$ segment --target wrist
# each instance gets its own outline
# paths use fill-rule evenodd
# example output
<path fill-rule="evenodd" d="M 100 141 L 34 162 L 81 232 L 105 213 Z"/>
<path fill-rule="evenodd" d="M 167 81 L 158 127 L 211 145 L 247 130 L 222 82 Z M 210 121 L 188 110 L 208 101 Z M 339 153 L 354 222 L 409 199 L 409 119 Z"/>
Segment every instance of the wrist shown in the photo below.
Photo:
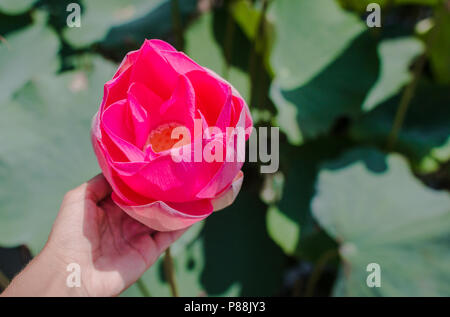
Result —
<path fill-rule="evenodd" d="M 87 296 L 88 294 L 82 286 L 82 284 L 78 286 L 68 282 L 71 272 L 67 270 L 69 263 L 66 259 L 61 259 L 46 246 L 27 266 L 20 274 L 13 279 L 11 283 L 2 295 L 5 296 L 25 296 L 52 297 Z"/>

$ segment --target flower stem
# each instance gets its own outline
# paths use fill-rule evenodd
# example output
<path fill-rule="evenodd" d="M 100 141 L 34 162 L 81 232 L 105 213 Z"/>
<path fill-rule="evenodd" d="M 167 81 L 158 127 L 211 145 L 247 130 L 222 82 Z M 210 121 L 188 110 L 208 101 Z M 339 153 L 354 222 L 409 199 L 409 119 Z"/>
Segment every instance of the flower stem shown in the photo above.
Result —
<path fill-rule="evenodd" d="M 4 276 L 4 273 L 0 271 L 0 288 L 4 290 L 5 289 L 6 289 L 10 282 L 8 278 L 8 276 L 7 278 L 5 274 Z"/>
<path fill-rule="evenodd" d="M 402 126 L 409 106 L 414 96 L 415 92 L 429 56 L 429 51 L 436 39 L 436 35 L 439 29 L 439 20 L 436 20 L 436 23 L 434 27 L 430 32 L 425 42 L 425 52 L 421 55 L 414 68 L 413 73 L 413 79 L 405 89 L 395 116 L 393 125 L 387 141 L 386 147 L 388 151 L 392 150 L 396 143 L 398 138 L 398 135 Z"/>
<path fill-rule="evenodd" d="M 336 249 L 333 249 L 326 251 L 318 260 L 312 273 L 309 279 L 306 287 L 306 291 L 305 293 L 306 297 L 312 297 L 314 294 L 318 281 L 328 262 L 338 255 L 338 251 Z"/>
<path fill-rule="evenodd" d="M 269 4 L 269 0 L 262 0 L 262 6 L 260 18 L 258 22 L 255 36 L 253 44 L 250 52 L 249 65 L 249 75 L 251 91 L 250 96 L 250 104 L 252 105 L 260 103 L 260 98 L 259 93 L 262 92 L 262 89 L 258 89 L 260 82 L 260 76 L 259 72 L 260 70 L 257 64 L 258 53 L 263 54 L 266 48 L 265 38 L 266 24 L 266 15 L 268 8 Z M 255 91 L 258 91 L 256 101 L 255 100 Z"/>
<path fill-rule="evenodd" d="M 386 145 L 388 151 L 392 150 L 398 138 L 399 133 L 403 124 L 408 108 L 412 100 L 424 67 L 426 60 L 426 56 L 424 53 L 419 59 L 416 65 L 414 70 L 413 79 L 410 83 L 405 89 L 395 116 L 393 125 L 387 141 L 387 147 Z"/>
<path fill-rule="evenodd" d="M 170 246 L 166 251 L 165 253 L 163 267 L 164 265 L 164 269 L 165 277 L 168 282 L 170 286 L 172 296 L 175 297 L 179 297 L 175 278 L 174 270 L 173 261 L 170 250 Z"/>
<path fill-rule="evenodd" d="M 234 34 L 235 24 L 234 19 L 232 13 L 232 7 L 231 9 L 232 4 L 230 1 L 227 6 L 227 18 L 225 35 L 224 46 L 225 63 L 224 64 L 223 74 L 224 79 L 228 79 L 228 76 L 231 63 L 232 51 Z"/>
<path fill-rule="evenodd" d="M 138 279 L 136 283 L 136 284 L 139 289 L 141 293 L 144 297 L 151 297 L 151 295 L 147 287 L 143 281 L 142 279 Z"/>
<path fill-rule="evenodd" d="M 175 33 L 176 39 L 176 48 L 179 50 L 183 50 L 184 48 L 183 32 L 182 28 L 182 24 L 178 0 L 171 0 L 171 5 L 172 21 Z"/>

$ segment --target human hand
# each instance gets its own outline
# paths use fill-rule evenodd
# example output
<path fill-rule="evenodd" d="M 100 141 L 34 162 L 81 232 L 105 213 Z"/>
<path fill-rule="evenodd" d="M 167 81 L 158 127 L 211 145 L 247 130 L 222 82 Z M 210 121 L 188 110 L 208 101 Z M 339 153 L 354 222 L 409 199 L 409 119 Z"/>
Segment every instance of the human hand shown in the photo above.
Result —
<path fill-rule="evenodd" d="M 136 281 L 159 257 L 170 245 L 179 238 L 186 229 L 172 232 L 156 232 L 130 217 L 118 207 L 114 203 L 109 196 L 111 188 L 101 173 L 89 181 L 66 194 L 48 240 L 43 250 L 11 283 L 7 290 L 1 295 L 20 296 L 115 296 L 119 294 Z M 71 262 L 79 265 L 81 269 L 81 287 L 70 288 L 65 284 L 68 274 L 67 267 Z"/>

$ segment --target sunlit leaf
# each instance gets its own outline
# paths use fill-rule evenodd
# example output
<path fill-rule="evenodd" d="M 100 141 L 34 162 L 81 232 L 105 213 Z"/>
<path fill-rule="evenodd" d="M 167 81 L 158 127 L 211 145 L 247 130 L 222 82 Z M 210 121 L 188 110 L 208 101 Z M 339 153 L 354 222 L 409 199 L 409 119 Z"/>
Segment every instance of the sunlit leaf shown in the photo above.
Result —
<path fill-rule="evenodd" d="M 335 0 L 307 1 L 287 0 L 272 1 L 269 17 L 274 21 L 276 38 L 272 59 L 272 63 L 279 85 L 285 89 L 293 89 L 306 83 L 316 76 L 334 61 L 350 45 L 352 41 L 366 29 L 364 23 L 356 16 L 341 9 Z"/>
<path fill-rule="evenodd" d="M 294 221 L 293 221 L 275 207 L 270 207 L 267 213 L 267 228 L 268 232 L 271 237 L 283 250 L 287 254 L 293 254 L 296 250 L 300 236 L 300 226 Z"/>
<path fill-rule="evenodd" d="M 113 0 L 96 0 L 94 1 L 87 1 L 83 2 L 83 13 L 81 17 L 81 27 L 66 28 L 63 33 L 65 39 L 72 45 L 76 47 L 84 47 L 101 40 L 106 36 L 108 31 L 113 27 L 123 25 L 132 21 L 143 17 L 168 0 L 133 0 L 129 1 Z"/>
<path fill-rule="evenodd" d="M 377 43 L 369 33 L 364 33 L 353 41 L 347 49 L 311 80 L 302 86 L 291 90 L 283 89 L 280 82 L 276 80 L 273 84 L 271 90 L 271 96 L 279 112 L 277 119 L 281 129 L 286 133 L 291 143 L 300 144 L 306 140 L 315 138 L 330 131 L 337 119 L 344 117 L 354 117 L 362 112 L 362 106 L 367 94 L 378 78 L 379 68 L 379 63 L 376 48 Z"/>
<path fill-rule="evenodd" d="M 174 23 L 172 8 L 172 0 L 166 0 L 154 9 L 150 10 L 145 16 L 135 19 L 127 23 L 111 28 L 108 32 L 106 36 L 100 43 L 101 48 L 120 60 L 128 51 L 137 49 L 143 43 L 145 39 L 155 38 L 169 40 L 173 41 Z M 178 0 L 179 14 L 180 21 L 182 25 L 183 30 L 186 29 L 190 19 L 197 9 L 197 0 Z"/>
<path fill-rule="evenodd" d="M 340 245 L 339 251 L 344 263 L 343 270 L 336 287 L 336 296 L 448 296 L 450 291 L 450 195 L 446 192 L 436 191 L 426 187 L 413 176 L 406 161 L 398 155 L 386 156 L 374 150 L 356 150 L 347 153 L 339 159 L 324 166 L 320 173 L 317 188 L 317 192 L 312 205 L 314 215 L 321 225 Z M 366 282 L 369 273 L 366 269 L 370 263 L 378 263 L 381 269 L 381 287 L 369 288 Z"/>
<path fill-rule="evenodd" d="M 411 37 L 399 37 L 401 38 L 386 39 L 380 42 L 378 48 L 378 52 L 381 65 L 380 73 L 376 83 L 372 88 L 362 106 L 365 111 L 372 109 L 390 97 L 398 93 L 403 86 L 411 80 L 411 76 L 410 67 L 413 59 L 423 52 L 423 46 L 418 39 Z"/>
<path fill-rule="evenodd" d="M 57 56 L 59 48 L 59 42 L 55 33 L 49 28 L 44 25 L 45 21 L 40 20 L 35 23 L 23 29 L 8 34 L 4 41 L 0 42 L 0 102 L 3 102 L 10 98 L 15 91 L 19 89 L 32 78 L 43 73 L 52 73 L 57 70 L 59 63 Z"/>
<path fill-rule="evenodd" d="M 190 26 L 185 35 L 186 41 L 186 53 L 199 64 L 206 67 L 223 76 L 227 73 L 227 78 L 227 79 L 240 93 L 248 102 L 249 100 L 250 91 L 248 75 L 236 67 L 231 66 L 228 72 L 226 72 L 226 62 L 220 47 L 214 38 L 213 29 L 213 19 L 212 14 L 208 13 L 203 15 Z"/>
<path fill-rule="evenodd" d="M 103 91 L 102 86 L 113 74 L 113 65 L 96 56 L 83 68 L 57 76 L 53 75 L 44 75 L 36 77 L 16 94 L 15 98 L 2 106 L 2 114 L 0 118 L 0 179 L 0 245 L 9 246 L 27 244 L 36 255 L 46 240 L 62 199 L 66 192 L 97 174 L 99 170 L 90 142 L 90 132 L 91 118 L 98 109 Z"/>
<path fill-rule="evenodd" d="M 292 256 L 311 257 L 310 249 L 305 249 L 303 244 L 309 237 L 317 235 L 317 227 L 312 217 L 310 205 L 315 192 L 315 185 L 320 164 L 324 161 L 336 156 L 344 149 L 348 146 L 347 141 L 334 138 L 325 138 L 316 140 L 305 144 L 289 152 L 282 151 L 282 157 L 285 157 L 286 162 L 281 162 L 284 167 L 283 171 L 285 176 L 280 200 L 275 202 L 275 208 L 270 208 L 266 219 L 269 236 L 288 254 Z"/>
<path fill-rule="evenodd" d="M 0 12 L 13 15 L 20 14 L 30 9 L 33 5 L 36 0 L 4 0 L 0 1 Z"/>

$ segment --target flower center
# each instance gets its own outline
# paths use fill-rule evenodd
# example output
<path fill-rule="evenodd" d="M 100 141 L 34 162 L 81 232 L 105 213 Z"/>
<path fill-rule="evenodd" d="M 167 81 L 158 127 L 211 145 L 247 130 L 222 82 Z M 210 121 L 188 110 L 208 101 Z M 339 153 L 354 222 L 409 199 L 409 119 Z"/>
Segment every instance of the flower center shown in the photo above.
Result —
<path fill-rule="evenodd" d="M 182 133 L 178 138 L 172 138 L 172 131 L 178 127 L 182 127 L 182 125 L 175 123 L 169 123 L 167 124 L 163 124 L 159 126 L 155 129 L 151 131 L 147 141 L 146 146 L 151 146 L 153 151 L 156 153 L 162 152 L 173 148 L 175 144 L 179 142 L 183 137 Z M 179 144 L 176 146 L 181 146 L 188 142 L 183 142 L 183 144 Z"/>

